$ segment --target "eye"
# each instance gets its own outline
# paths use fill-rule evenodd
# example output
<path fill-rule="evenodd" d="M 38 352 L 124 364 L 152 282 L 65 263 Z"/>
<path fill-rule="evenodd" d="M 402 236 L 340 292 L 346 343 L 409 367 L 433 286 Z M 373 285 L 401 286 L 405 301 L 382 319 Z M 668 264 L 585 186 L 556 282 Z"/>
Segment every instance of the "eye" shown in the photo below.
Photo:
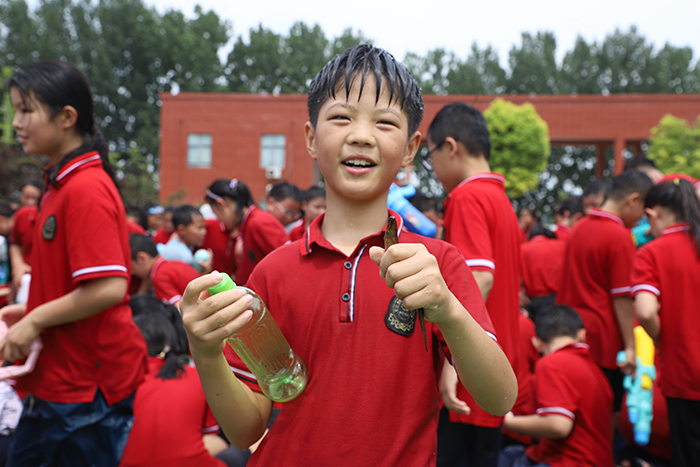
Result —
<path fill-rule="evenodd" d="M 398 124 L 395 122 L 391 120 L 387 120 L 386 119 L 378 121 L 379 126 L 380 125 L 386 125 L 394 127 L 398 127 Z"/>
<path fill-rule="evenodd" d="M 331 116 L 330 120 L 336 120 L 341 121 L 345 120 L 348 121 L 350 120 L 348 116 L 339 114 L 337 115 Z"/>

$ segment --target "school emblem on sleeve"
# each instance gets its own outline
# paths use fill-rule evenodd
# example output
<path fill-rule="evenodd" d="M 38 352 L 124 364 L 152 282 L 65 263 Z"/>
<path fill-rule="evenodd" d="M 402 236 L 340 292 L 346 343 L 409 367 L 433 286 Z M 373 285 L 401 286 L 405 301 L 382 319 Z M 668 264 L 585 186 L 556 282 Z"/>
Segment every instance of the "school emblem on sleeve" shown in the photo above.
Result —
<path fill-rule="evenodd" d="M 415 328 L 416 315 L 416 311 L 406 309 L 402 301 L 395 296 L 390 301 L 388 310 L 385 316 L 385 325 L 392 331 L 405 336 L 410 336 L 413 332 Z"/>
<path fill-rule="evenodd" d="M 50 215 L 46 220 L 43 226 L 42 231 L 42 238 L 47 241 L 53 240 L 55 236 L 57 227 L 56 223 L 56 219 L 55 215 Z"/>

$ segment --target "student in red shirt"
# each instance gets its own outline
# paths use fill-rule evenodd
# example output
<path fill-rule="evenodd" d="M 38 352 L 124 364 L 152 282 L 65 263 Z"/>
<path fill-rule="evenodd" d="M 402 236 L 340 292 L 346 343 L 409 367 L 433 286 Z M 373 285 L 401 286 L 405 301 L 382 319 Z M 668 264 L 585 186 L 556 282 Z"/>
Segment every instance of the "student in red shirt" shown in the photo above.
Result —
<path fill-rule="evenodd" d="M 247 283 L 248 278 L 256 266 L 264 257 L 277 248 L 289 242 L 289 237 L 281 223 L 268 212 L 257 208 L 246 184 L 236 179 L 230 180 L 221 179 L 212 183 L 207 190 L 205 199 L 211 206 L 218 219 L 225 227 L 227 232 L 238 231 L 237 243 L 236 248 L 240 251 L 236 255 L 236 283 L 243 285 Z"/>
<path fill-rule="evenodd" d="M 580 317 L 570 307 L 558 305 L 544 311 L 536 317 L 537 344 L 543 356 L 536 364 L 535 379 L 536 414 L 520 416 L 510 414 L 506 415 L 504 424 L 507 429 L 539 438 L 541 442 L 526 449 L 521 446 L 511 446 L 504 449 L 498 467 L 505 467 L 525 465 L 548 467 L 582 467 L 587 466 L 614 467 L 610 418 L 613 402 L 613 395 L 604 375 L 590 355 L 588 346 L 585 342 L 585 330 Z"/>
<path fill-rule="evenodd" d="M 134 422 L 120 467 L 149 467 L 153 466 L 188 467 L 192 466 L 213 467 L 226 467 L 225 463 L 215 457 L 205 448 L 210 439 L 220 442 L 218 424 L 207 404 L 196 369 L 186 364 L 188 351 L 187 339 L 178 310 L 150 296 L 145 296 L 138 300 L 132 300 L 133 318 L 143 335 L 147 345 L 149 371 L 145 381 L 137 390 L 134 402 Z"/>
<path fill-rule="evenodd" d="M 635 258 L 632 278 L 635 313 L 639 322 L 656 343 L 658 349 L 661 389 L 667 400 L 672 448 L 671 461 L 674 466 L 700 466 L 700 369 L 697 364 L 700 354 L 700 320 L 697 309 L 700 298 L 698 286 L 700 282 L 700 204 L 691 183 L 684 179 L 676 179 L 671 182 L 662 182 L 651 189 L 646 198 L 646 210 L 651 230 L 656 239 L 642 247 Z"/>
<path fill-rule="evenodd" d="M 556 235 L 540 223 L 531 228 L 529 240 L 521 246 L 521 263 L 523 291 L 521 293 L 521 303 L 528 303 L 525 307 L 529 312 L 531 319 L 534 319 L 539 311 L 555 304 L 556 295 L 559 290 L 561 283 L 566 245 L 564 241 L 558 239 Z"/>
<path fill-rule="evenodd" d="M 301 204 L 301 209 L 304 214 L 302 221 L 299 225 L 290 231 L 290 240 L 293 241 L 301 239 L 313 220 L 319 215 L 325 212 L 326 208 L 326 194 L 323 188 L 316 186 L 312 186 L 303 193 Z"/>
<path fill-rule="evenodd" d="M 521 354 L 519 344 L 520 247 L 522 236 L 517 217 L 505 191 L 505 177 L 490 171 L 489 159 L 491 144 L 486 120 L 479 111 L 463 103 L 454 103 L 442 108 L 429 127 L 428 146 L 435 174 L 449 194 L 444 204 L 444 220 L 445 240 L 458 248 L 477 282 L 500 344 L 520 382 L 526 377 L 524 366 L 520 365 Z M 450 411 L 448 424 L 443 416 L 439 431 L 438 466 L 458 465 L 465 461 L 471 466 L 495 466 L 500 448 L 502 417 L 495 417 L 479 407 L 462 385 L 457 385 L 454 371 L 447 365 L 443 377 L 443 390 L 445 405 Z"/>
<path fill-rule="evenodd" d="M 485 410 L 501 415 L 511 408 L 516 395 L 516 380 L 503 353 L 487 331 L 493 332 L 478 289 L 456 247 L 408 232 L 399 224 L 399 243 L 384 250 L 383 234 L 389 215 L 398 216 L 386 208 L 389 189 L 400 168 L 410 165 L 420 144 L 419 124 L 423 107 L 417 82 L 389 53 L 369 45 L 360 45 L 336 56 L 313 80 L 308 97 L 310 121 L 305 126 L 307 149 L 318 164 L 326 182 L 327 212 L 313 221 L 304 239 L 274 251 L 257 266 L 247 284 L 263 298 L 288 341 L 309 368 L 308 386 L 296 399 L 284 403 L 280 415 L 247 465 L 319 465 L 434 466 L 439 397 L 437 380 L 446 354 L 451 355 L 463 382 Z M 239 289 L 209 297 L 206 289 L 222 280 L 217 273 L 192 281 L 182 298 L 181 308 L 192 351 L 209 404 L 231 443 L 244 448 L 263 434 L 273 403 L 235 378 L 222 354 L 225 339 L 250 319 L 249 301 Z M 424 309 L 429 352 L 425 352 L 421 331 L 411 310 Z M 399 311 L 407 317 L 404 327 L 395 324 Z"/>
<path fill-rule="evenodd" d="M 132 264 L 132 275 L 140 279 L 145 286 L 138 292 L 146 294 L 152 285 L 155 297 L 172 305 L 177 306 L 188 283 L 201 275 L 190 265 L 180 261 L 168 261 L 159 255 L 154 241 L 146 235 L 130 234 L 130 244 Z"/>
<path fill-rule="evenodd" d="M 300 209 L 302 200 L 302 192 L 297 186 L 286 182 L 280 182 L 271 187 L 265 205 L 265 210 L 274 216 L 282 225 L 286 227 L 297 221 L 303 215 Z"/>
<path fill-rule="evenodd" d="M 700 181 L 689 175 L 681 173 L 675 173 L 665 174 L 661 171 L 653 160 L 643 156 L 634 156 L 626 161 L 625 166 L 625 170 L 639 170 L 647 174 L 655 184 L 658 184 L 667 181 L 673 181 L 677 179 L 684 179 L 691 183 L 697 195 L 700 196 Z"/>
<path fill-rule="evenodd" d="M 634 316 L 630 295 L 631 279 L 630 275 L 635 251 L 629 228 L 635 225 L 644 213 L 644 197 L 653 184 L 647 175 L 632 169 L 614 178 L 611 193 L 600 209 L 593 209 L 574 228 L 567 243 L 562 282 L 557 298 L 557 303 L 571 306 L 579 313 L 586 328 L 587 342 L 594 360 L 602 367 L 611 383 L 615 397 L 615 411 L 619 411 L 623 394 L 622 383 L 623 375 L 633 372 L 635 367 Z M 621 363 L 617 363 L 617 352 L 625 349 L 626 359 Z"/>
<path fill-rule="evenodd" d="M 555 212 L 556 224 L 557 228 L 554 233 L 555 233 L 557 238 L 565 241 L 575 225 L 584 215 L 583 211 L 582 196 L 570 196 L 559 204 Z"/>
<path fill-rule="evenodd" d="M 46 171 L 47 187 L 38 212 L 31 258 L 32 280 L 27 305 L 6 306 L 0 313 L 0 317 L 11 326 L 0 344 L 0 354 L 4 360 L 12 362 L 26 357 L 30 343 L 41 336 L 43 347 L 33 372 L 18 378 L 16 388 L 29 393 L 8 459 L 10 466 L 67 465 L 117 466 L 131 426 L 133 396 L 146 371 L 146 351 L 143 339 L 131 318 L 127 292 L 130 274 L 130 259 L 125 210 L 107 158 L 108 150 L 94 121 L 92 96 L 87 79 L 75 66 L 64 61 L 48 61 L 31 65 L 11 77 L 9 83 L 11 102 L 16 112 L 12 124 L 25 153 L 50 158 Z"/>
<path fill-rule="evenodd" d="M 20 204 L 22 207 L 29 206 L 37 206 L 44 188 L 44 184 L 43 181 L 37 178 L 29 178 L 24 181 L 20 187 Z"/>
<path fill-rule="evenodd" d="M 584 215 L 587 215 L 591 209 L 599 209 L 603 204 L 610 194 L 612 187 L 612 181 L 609 179 L 596 179 L 588 184 L 584 189 L 582 196 L 582 207 Z"/>

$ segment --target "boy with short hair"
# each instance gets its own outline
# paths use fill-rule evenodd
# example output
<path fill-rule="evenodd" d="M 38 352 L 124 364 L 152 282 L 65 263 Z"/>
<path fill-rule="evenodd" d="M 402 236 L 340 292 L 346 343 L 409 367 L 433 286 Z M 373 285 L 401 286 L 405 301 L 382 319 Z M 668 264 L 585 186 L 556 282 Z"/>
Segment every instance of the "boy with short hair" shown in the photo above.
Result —
<path fill-rule="evenodd" d="M 652 184 L 648 176 L 638 170 L 629 170 L 613 179 L 611 194 L 600 209 L 591 209 L 586 217 L 579 221 L 569 237 L 564 260 L 563 278 L 556 303 L 570 306 L 580 315 L 587 330 L 587 339 L 593 359 L 602 367 L 611 384 L 615 398 L 615 411 L 619 411 L 623 393 L 622 384 L 623 374 L 631 373 L 635 369 L 634 316 L 630 295 L 632 263 L 636 252 L 629 229 L 644 215 L 644 199 Z M 624 349 L 627 357 L 623 363 L 617 363 L 617 352 Z"/>
<path fill-rule="evenodd" d="M 502 452 L 498 467 L 508 467 L 516 465 L 530 465 L 558 467 L 588 466 L 611 467 L 615 465 L 613 456 L 610 418 L 613 402 L 613 395 L 604 375 L 590 355 L 588 346 L 585 342 L 585 330 L 580 317 L 568 306 L 558 305 L 544 311 L 535 318 L 536 336 L 534 343 L 544 356 L 536 362 L 535 381 L 536 414 L 517 416 L 507 414 L 503 425 L 508 429 L 527 435 L 540 438 L 540 442 L 526 449 L 522 446 L 509 446 Z"/>
<path fill-rule="evenodd" d="M 491 145 L 486 119 L 477 109 L 460 102 L 446 105 L 436 116 L 429 128 L 428 145 L 434 171 L 448 194 L 444 204 L 444 220 L 445 240 L 459 249 L 478 284 L 501 346 L 521 382 L 526 376 L 525 366 L 520 364 L 521 355 L 519 343 L 520 287 L 520 249 L 522 234 L 517 217 L 505 190 L 505 176 L 491 172 L 489 161 Z M 484 467 L 495 467 L 500 449 L 502 418 L 491 415 L 478 406 L 463 386 L 458 385 L 450 368 L 446 366 L 443 377 L 443 398 L 450 413 L 442 415 L 439 433 L 439 462 L 440 466 L 465 465 Z M 519 394 L 519 398 L 528 396 L 523 389 Z"/>
<path fill-rule="evenodd" d="M 588 184 L 584 189 L 582 196 L 582 207 L 584 215 L 587 215 L 591 209 L 597 209 L 601 207 L 610 194 L 612 187 L 612 181 L 609 179 L 596 179 Z"/>
<path fill-rule="evenodd" d="M 200 211 L 195 207 L 191 205 L 183 205 L 174 209 L 172 219 L 174 228 L 177 235 L 170 239 L 166 245 L 159 250 L 161 255 L 166 259 L 172 261 L 181 261 L 194 266 L 194 251 L 203 245 L 207 233 L 205 221 Z M 200 264 L 205 274 L 211 271 L 211 256 L 206 264 Z"/>
<path fill-rule="evenodd" d="M 439 395 L 437 381 L 446 351 L 451 356 L 463 381 L 486 410 L 500 415 L 508 411 L 515 400 L 516 382 L 505 356 L 487 331 L 492 330 L 478 289 L 457 250 L 446 243 L 409 233 L 399 224 L 399 243 L 384 250 L 384 228 L 391 213 L 386 207 L 389 188 L 399 170 L 411 163 L 422 138 L 417 131 L 423 108 L 419 87 L 408 71 L 389 54 L 370 45 L 361 45 L 335 57 L 312 82 L 308 99 L 310 121 L 304 126 L 308 153 L 317 161 L 326 182 L 327 211 L 312 223 L 303 240 L 279 248 L 260 261 L 246 285 L 261 295 L 293 349 L 309 367 L 308 385 L 298 398 L 284 404 L 282 411 L 247 465 L 317 465 L 434 466 Z M 222 280 L 216 273 L 190 282 L 180 304 L 192 351 L 209 404 L 231 443 L 242 449 L 262 436 L 269 418 L 272 402 L 234 377 L 222 353 L 224 340 L 250 319 L 248 296 L 236 289 L 210 297 L 205 290 Z M 425 349 L 414 311 L 424 309 L 429 351 Z M 404 323 L 396 323 L 401 314 L 407 318 Z"/>
<path fill-rule="evenodd" d="M 279 182 L 270 189 L 266 203 L 266 210 L 270 213 L 286 227 L 300 218 L 301 214 L 300 208 L 302 200 L 302 191 L 296 186 L 287 182 Z"/>
<path fill-rule="evenodd" d="M 584 215 L 583 211 L 582 196 L 570 196 L 562 201 L 556 209 L 555 215 L 556 221 L 556 227 L 555 234 L 558 239 L 566 241 L 572 229 L 575 225 Z"/>
<path fill-rule="evenodd" d="M 131 234 L 129 238 L 132 262 L 132 275 L 140 279 L 142 286 L 139 291 L 146 294 L 151 285 L 157 298 L 170 304 L 177 306 L 188 283 L 200 276 L 200 275 L 192 266 L 181 261 L 168 261 L 158 253 L 155 242 L 148 236 L 140 234 Z"/>
<path fill-rule="evenodd" d="M 317 186 L 312 186 L 303 193 L 301 204 L 301 210 L 303 213 L 303 219 L 301 219 L 297 226 L 290 231 L 290 240 L 294 241 L 302 238 L 306 230 L 315 218 L 326 210 L 326 194 L 324 188 Z"/>

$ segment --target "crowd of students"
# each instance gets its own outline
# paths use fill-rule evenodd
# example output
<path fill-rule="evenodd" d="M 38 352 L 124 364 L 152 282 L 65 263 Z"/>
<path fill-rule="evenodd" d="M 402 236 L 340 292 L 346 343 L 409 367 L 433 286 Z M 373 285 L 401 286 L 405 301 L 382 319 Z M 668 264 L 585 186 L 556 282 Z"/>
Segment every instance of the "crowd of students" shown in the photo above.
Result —
<path fill-rule="evenodd" d="M 309 121 L 304 129 L 308 151 L 324 174 L 325 187 L 304 190 L 284 181 L 271 186 L 261 206 L 239 178 L 214 180 L 203 192 L 203 205 L 124 207 L 94 118 L 88 79 L 68 62 L 40 62 L 13 75 L 8 84 L 16 114 L 13 124 L 25 153 L 49 156 L 46 181 L 28 180 L 21 188 L 21 207 L 0 203 L 0 319 L 7 323 L 8 333 L 0 340 L 0 354 L 8 362 L 24 361 L 33 341 L 44 344 L 33 370 L 12 380 L 14 389 L 4 390 L 0 412 L 0 465 L 334 465 L 549 466 L 700 466 L 700 371 L 689 363 L 700 357 L 696 336 L 700 326 L 692 312 L 700 282 L 700 182 L 681 174 L 662 174 L 652 161 L 640 155 L 629 160 L 625 171 L 612 180 L 596 180 L 555 207 L 556 225 L 545 226 L 535 209 L 523 208 L 517 216 L 506 193 L 504 175 L 492 172 L 489 164 L 491 141 L 483 114 L 462 102 L 446 105 L 433 119 L 424 142 L 418 130 L 424 105 L 414 78 L 387 52 L 365 45 L 336 56 L 310 84 Z M 264 396 L 238 357 L 224 341 L 250 319 L 248 300 L 239 290 L 211 296 L 205 290 L 219 282 L 223 271 L 261 295 L 292 347 L 309 368 L 309 382 L 301 396 L 278 407 Z M 410 201 L 438 226 L 435 239 L 409 232 L 396 212 L 387 211 L 387 191 L 399 172 L 411 164 L 421 144 L 447 194 L 442 210 L 434 197 L 418 192 Z M 636 362 L 634 325 L 643 327 L 657 346 L 654 416 L 649 444 L 639 445 L 631 435 L 623 386 L 625 375 L 633 375 Z M 399 244 L 385 249 L 384 230 L 389 214 L 399 217 Z M 653 240 L 643 246 L 630 230 L 645 218 Z M 420 308 L 426 316 L 427 350 L 415 322 Z"/>

